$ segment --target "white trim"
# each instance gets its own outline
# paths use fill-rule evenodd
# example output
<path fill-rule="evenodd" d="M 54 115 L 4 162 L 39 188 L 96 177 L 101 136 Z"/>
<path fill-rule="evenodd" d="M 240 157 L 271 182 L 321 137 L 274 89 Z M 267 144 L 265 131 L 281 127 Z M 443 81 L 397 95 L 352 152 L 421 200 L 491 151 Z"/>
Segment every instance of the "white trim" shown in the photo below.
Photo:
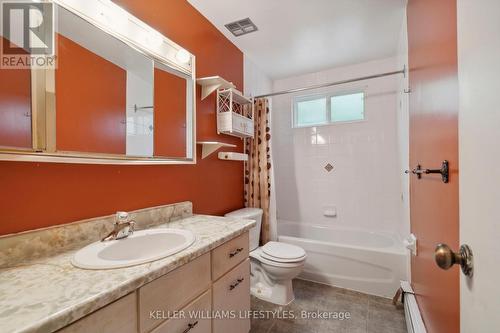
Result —
<path fill-rule="evenodd" d="M 125 157 L 121 158 L 113 157 L 96 157 L 80 156 L 82 157 L 67 155 L 53 155 L 41 153 L 25 153 L 15 152 L 11 153 L 7 152 L 0 152 L 0 161 L 34 162 L 55 163 L 85 164 L 114 165 L 157 165 L 180 164 L 196 164 L 196 160 L 181 159 L 135 158 L 129 158 Z"/>
<path fill-rule="evenodd" d="M 427 333 L 424 323 L 422 319 L 421 315 L 414 293 L 413 289 L 408 281 L 401 281 L 401 288 L 403 292 L 403 298 L 405 314 L 407 329 L 408 333 Z"/>
<path fill-rule="evenodd" d="M 138 165 L 161 164 L 196 164 L 196 93 L 195 56 L 188 52 L 190 58 L 187 63 L 179 61 L 176 56 L 179 51 L 187 51 L 148 25 L 109 0 L 42 0 L 42 2 L 52 2 L 64 9 L 80 17 L 89 23 L 151 59 L 155 65 L 160 64 L 168 68 L 169 72 L 187 80 L 186 129 L 186 157 L 180 158 L 157 156 L 143 158 L 123 155 L 57 151 L 56 144 L 55 115 L 55 100 L 57 92 L 55 92 L 55 71 L 49 69 L 32 73 L 32 91 L 37 92 L 32 95 L 32 119 L 37 122 L 33 124 L 32 140 L 33 145 L 32 150 L 28 152 L 11 147 L 4 149 L 0 148 L 0 161 L 11 161 L 65 163 L 92 164 Z"/>

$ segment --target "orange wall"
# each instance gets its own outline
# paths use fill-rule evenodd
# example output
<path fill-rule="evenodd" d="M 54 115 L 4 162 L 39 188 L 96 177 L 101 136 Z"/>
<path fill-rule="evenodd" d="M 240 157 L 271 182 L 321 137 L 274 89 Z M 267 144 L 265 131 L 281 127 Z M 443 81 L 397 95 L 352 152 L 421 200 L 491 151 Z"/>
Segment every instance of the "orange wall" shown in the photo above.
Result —
<path fill-rule="evenodd" d="M 57 45 L 58 67 L 56 71 L 56 117 L 57 149 L 61 151 L 95 152 L 99 153 L 126 154 L 126 71 L 103 58 L 82 47 L 62 35 L 57 35 Z"/>
<path fill-rule="evenodd" d="M 218 160 L 215 154 L 201 161 L 201 152 L 198 148 L 198 164 L 185 166 L 114 166 L 0 162 L 0 180 L 2 195 L 0 202 L 0 234 L 4 234 L 65 223 L 85 218 L 111 214 L 118 210 L 130 210 L 186 200 L 193 200 L 195 213 L 221 214 L 243 206 L 243 163 Z M 220 75 L 233 82 L 243 90 L 243 54 L 185 0 L 153 0 L 147 1 L 121 0 L 116 2 L 197 56 L 197 77 Z M 233 151 L 242 151 L 241 139 L 216 135 L 215 95 L 200 102 L 200 90 L 198 86 L 197 93 L 197 130 L 198 140 L 218 140 L 239 145 Z"/>
<path fill-rule="evenodd" d="M 30 70 L 16 70 L 0 69 L 0 146 L 28 148 L 32 148 L 31 133 L 31 119 L 28 115 L 31 111 L 31 98 L 30 94 L 31 88 L 31 77 Z M 4 40 L 0 35 L 0 41 L 3 46 Z"/>
<path fill-rule="evenodd" d="M 162 70 L 154 68 L 154 104 L 155 108 L 154 117 L 154 152 L 155 156 L 182 157 L 186 157 L 186 101 L 187 97 L 186 92 L 186 80 Z"/>
<path fill-rule="evenodd" d="M 445 243 L 455 250 L 459 248 L 458 143 L 458 85 L 456 0 L 409 0 L 408 6 L 409 75 L 411 91 L 410 100 L 410 164 L 413 168 L 419 163 L 425 168 L 439 168 L 443 160 L 449 160 L 451 172 L 449 184 L 444 184 L 438 175 L 425 175 L 420 181 L 413 175 L 410 180 L 411 198 L 411 229 L 418 239 L 418 256 L 412 258 L 411 266 L 413 287 L 428 333 L 460 333 L 459 274 L 458 265 L 447 271 L 440 269 L 434 261 L 434 249 L 438 243 Z"/>

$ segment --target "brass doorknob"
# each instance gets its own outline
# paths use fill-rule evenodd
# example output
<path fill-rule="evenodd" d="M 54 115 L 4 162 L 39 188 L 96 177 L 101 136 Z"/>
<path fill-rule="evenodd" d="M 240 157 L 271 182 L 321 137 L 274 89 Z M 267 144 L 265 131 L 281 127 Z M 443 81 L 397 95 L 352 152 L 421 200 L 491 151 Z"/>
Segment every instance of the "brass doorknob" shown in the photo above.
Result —
<path fill-rule="evenodd" d="M 445 244 L 438 244 L 435 250 L 435 260 L 438 266 L 443 269 L 446 270 L 450 268 L 455 264 L 459 264 L 463 273 L 470 278 L 473 274 L 473 255 L 471 250 L 468 245 L 462 245 L 458 253 L 453 252 L 449 246 Z"/>

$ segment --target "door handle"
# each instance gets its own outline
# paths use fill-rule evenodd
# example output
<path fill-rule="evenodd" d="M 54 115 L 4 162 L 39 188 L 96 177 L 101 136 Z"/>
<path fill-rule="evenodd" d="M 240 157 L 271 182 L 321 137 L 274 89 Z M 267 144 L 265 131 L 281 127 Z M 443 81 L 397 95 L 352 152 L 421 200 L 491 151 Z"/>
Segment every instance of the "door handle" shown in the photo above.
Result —
<path fill-rule="evenodd" d="M 239 248 L 229 254 L 229 258 L 232 258 L 237 255 L 245 249 L 243 248 Z"/>
<path fill-rule="evenodd" d="M 190 331 L 196 326 L 198 325 L 198 321 L 197 321 L 193 323 L 189 323 L 188 326 L 182 333 L 186 333 Z"/>
<path fill-rule="evenodd" d="M 463 273 L 468 277 L 472 277 L 473 273 L 473 256 L 471 248 L 467 245 L 462 245 L 458 253 L 453 252 L 449 246 L 445 244 L 438 244 L 435 250 L 435 260 L 437 265 L 441 268 L 447 270 L 456 264 L 459 264 Z"/>
<path fill-rule="evenodd" d="M 234 289 L 244 281 L 244 280 L 243 276 L 242 278 L 238 278 L 236 282 L 234 284 L 230 285 L 229 290 L 232 291 Z"/>
<path fill-rule="evenodd" d="M 440 169 L 424 169 L 420 164 L 414 169 L 410 171 L 411 170 L 406 170 L 405 173 L 407 174 L 412 173 L 416 175 L 417 175 L 418 179 L 421 179 L 423 174 L 440 174 L 444 183 L 448 183 L 449 181 L 449 163 L 447 160 L 443 161 Z"/>

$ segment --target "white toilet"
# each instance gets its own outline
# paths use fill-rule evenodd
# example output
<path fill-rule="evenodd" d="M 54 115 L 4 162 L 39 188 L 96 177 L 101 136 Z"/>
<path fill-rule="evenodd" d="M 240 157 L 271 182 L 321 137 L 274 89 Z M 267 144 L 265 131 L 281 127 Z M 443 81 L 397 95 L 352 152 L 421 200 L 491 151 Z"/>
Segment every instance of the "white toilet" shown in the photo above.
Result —
<path fill-rule="evenodd" d="M 278 242 L 270 242 L 259 248 L 259 244 L 262 216 L 262 210 L 257 208 L 245 208 L 226 214 L 227 217 L 231 217 L 255 220 L 258 225 L 250 230 L 250 248 L 251 270 L 251 291 L 252 295 L 269 302 L 281 305 L 286 305 L 290 303 L 294 300 L 294 296 L 292 284 L 292 279 L 298 276 L 302 270 L 306 259 L 306 252 L 301 248 L 294 245 Z"/>

